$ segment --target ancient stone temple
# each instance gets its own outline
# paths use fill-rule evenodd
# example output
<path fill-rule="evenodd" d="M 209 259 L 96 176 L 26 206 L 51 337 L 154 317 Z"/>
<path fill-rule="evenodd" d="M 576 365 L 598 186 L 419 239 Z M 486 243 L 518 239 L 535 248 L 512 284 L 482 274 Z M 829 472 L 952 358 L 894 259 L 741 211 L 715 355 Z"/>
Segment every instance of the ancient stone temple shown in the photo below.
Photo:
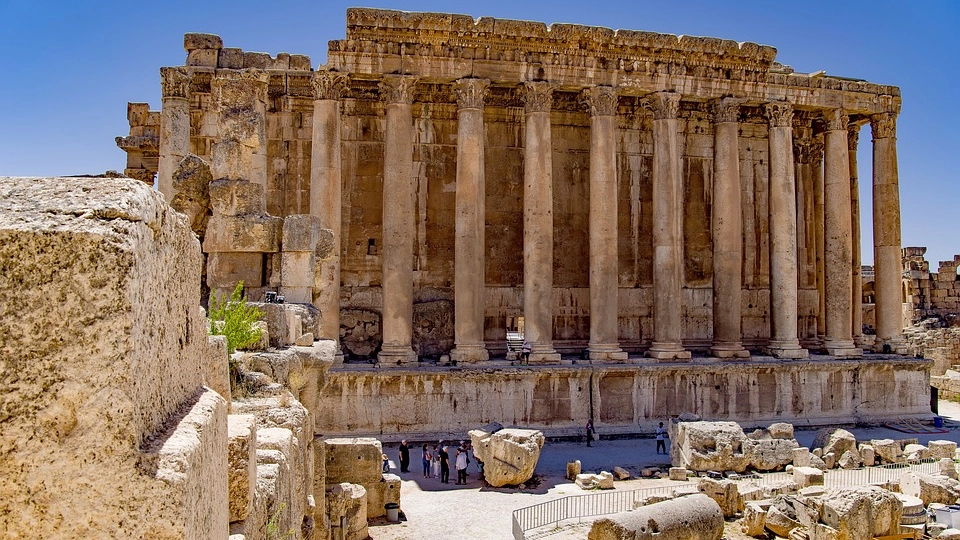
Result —
<path fill-rule="evenodd" d="M 598 406 L 608 422 L 625 426 L 696 408 L 752 419 L 798 415 L 826 418 L 924 412 L 928 363 L 897 357 L 861 357 L 860 222 L 856 152 L 861 127 L 869 123 L 872 136 L 876 330 L 875 351 L 892 353 L 902 346 L 900 231 L 896 122 L 901 103 L 899 88 L 815 72 L 799 73 L 777 62 L 773 47 L 718 39 L 443 14 L 349 9 L 345 39 L 330 41 L 326 65 L 313 70 L 308 56 L 243 52 L 206 33 L 185 36 L 186 66 L 162 68 L 163 100 L 158 121 L 139 104 L 130 105 L 131 137 L 118 139 L 142 179 L 156 154 L 157 184 L 167 199 L 190 215 L 206 251 L 206 282 L 213 291 L 227 290 L 241 278 L 252 297 L 276 290 L 294 302 L 311 302 L 323 312 L 322 337 L 339 341 L 346 359 L 374 359 L 394 371 L 370 371 L 360 386 L 401 378 L 379 393 L 396 392 L 395 410 L 413 407 L 403 394 L 430 392 L 432 375 L 405 369 L 447 357 L 458 365 L 492 370 L 507 351 L 507 335 L 521 329 L 540 371 L 464 383 L 463 394 L 529 392 L 476 415 L 566 429 L 585 417 L 586 389 L 612 397 Z M 348 404 L 360 418 L 352 429 L 452 429 L 439 415 L 395 422 L 382 404 L 365 408 L 362 398 Z M 334 368 L 328 390 L 333 396 L 352 384 Z M 317 230 L 330 230 L 330 256 L 321 257 Z M 802 394 L 808 384 L 819 385 L 814 397 Z M 288 228 L 293 216 L 307 225 Z"/>

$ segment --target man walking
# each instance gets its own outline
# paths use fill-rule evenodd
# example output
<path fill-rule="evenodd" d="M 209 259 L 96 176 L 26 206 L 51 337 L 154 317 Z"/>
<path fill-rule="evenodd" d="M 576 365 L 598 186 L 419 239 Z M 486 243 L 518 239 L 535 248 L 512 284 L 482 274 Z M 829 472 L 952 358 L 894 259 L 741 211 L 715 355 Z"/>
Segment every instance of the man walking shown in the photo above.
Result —
<path fill-rule="evenodd" d="M 410 459 L 409 452 L 409 448 L 405 439 L 401 441 L 399 448 L 400 470 L 401 473 L 407 473 L 410 471 L 408 470 Z"/>
<path fill-rule="evenodd" d="M 665 446 L 665 435 L 663 422 L 660 422 L 656 432 L 656 451 L 658 455 L 663 451 L 663 454 L 667 454 Z"/>
<path fill-rule="evenodd" d="M 586 444 L 588 447 L 592 446 L 591 443 L 594 439 L 594 427 L 593 423 L 592 418 L 589 418 L 586 425 Z"/>

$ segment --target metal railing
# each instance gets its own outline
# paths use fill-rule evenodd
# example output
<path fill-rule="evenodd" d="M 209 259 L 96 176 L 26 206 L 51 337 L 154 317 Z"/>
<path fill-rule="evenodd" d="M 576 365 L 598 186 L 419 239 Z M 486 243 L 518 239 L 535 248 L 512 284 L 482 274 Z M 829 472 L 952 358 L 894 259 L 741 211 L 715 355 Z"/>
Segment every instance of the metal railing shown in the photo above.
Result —
<path fill-rule="evenodd" d="M 612 514 L 632 510 L 640 505 L 645 498 L 658 495 L 669 496 L 681 492 L 689 492 L 691 487 L 696 491 L 695 484 L 688 487 L 673 485 L 631 490 L 618 490 L 565 497 L 514 510 L 512 520 L 514 540 L 525 540 L 528 531 L 561 523 L 565 521 Z M 893 481 L 899 479 L 904 472 L 915 472 L 929 474 L 939 474 L 939 463 L 934 459 L 853 469 L 841 469 L 826 471 L 824 478 L 824 487 L 833 488 L 852 487 Z M 757 485 L 770 485 L 793 479 L 793 475 L 786 473 L 769 473 L 741 478 L 738 482 Z"/>

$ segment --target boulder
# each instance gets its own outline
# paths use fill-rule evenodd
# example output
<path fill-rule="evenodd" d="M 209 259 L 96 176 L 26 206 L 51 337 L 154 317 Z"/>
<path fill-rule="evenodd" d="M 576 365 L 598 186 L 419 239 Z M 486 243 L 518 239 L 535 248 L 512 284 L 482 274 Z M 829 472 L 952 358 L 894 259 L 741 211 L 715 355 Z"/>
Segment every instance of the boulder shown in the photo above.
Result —
<path fill-rule="evenodd" d="M 861 466 L 863 462 L 859 454 L 854 448 L 843 453 L 837 462 L 837 463 L 840 468 L 847 469 L 857 468 Z"/>
<path fill-rule="evenodd" d="M 941 540 L 960 540 L 960 530 L 953 528 L 948 528 L 943 530 L 937 538 Z"/>
<path fill-rule="evenodd" d="M 615 489 L 613 476 L 610 472 L 603 471 L 598 474 L 581 474 L 577 475 L 575 482 L 577 486 L 584 490 L 603 489 Z"/>
<path fill-rule="evenodd" d="M 876 456 L 874 448 L 871 444 L 864 443 L 859 445 L 859 452 L 864 466 L 873 466 L 875 463 L 875 456 Z"/>
<path fill-rule="evenodd" d="M 838 456 L 851 449 L 856 449 L 856 439 L 854 435 L 848 431 L 838 428 L 826 428 L 818 431 L 811 446 L 815 448 L 822 448 L 824 455 L 831 452 Z"/>
<path fill-rule="evenodd" d="M 904 446 L 903 452 L 904 458 L 908 461 L 914 461 L 928 458 L 928 450 L 926 446 L 918 444 L 908 444 Z"/>
<path fill-rule="evenodd" d="M 956 464 L 953 459 L 947 458 L 941 458 L 938 463 L 939 467 L 940 474 L 949 478 L 958 479 L 958 475 L 957 471 Z"/>
<path fill-rule="evenodd" d="M 955 504 L 960 497 L 960 481 L 955 480 L 944 476 L 932 475 L 914 472 L 907 472 L 900 476 L 900 490 L 905 494 L 920 498 L 926 506 L 932 503 Z"/>
<path fill-rule="evenodd" d="M 626 480 L 631 477 L 631 473 L 624 468 L 617 466 L 619 467 L 614 467 L 613 474 L 617 480 Z"/>
<path fill-rule="evenodd" d="M 794 439 L 794 428 L 793 424 L 780 422 L 772 424 L 767 428 L 767 430 L 773 439 Z"/>
<path fill-rule="evenodd" d="M 619 540 L 623 539 L 646 540 L 719 540 L 723 537 L 724 521 L 720 507 L 713 499 L 701 494 L 688 496 L 643 506 L 634 510 L 601 518 L 594 522 L 588 534 L 588 540 Z"/>
<path fill-rule="evenodd" d="M 506 428 L 491 434 L 481 430 L 473 430 L 469 432 L 476 457 L 484 463 L 484 478 L 493 487 L 522 484 L 533 476 L 545 440 L 542 432 L 535 430 L 512 428 Z"/>
<path fill-rule="evenodd" d="M 687 481 L 688 472 L 686 468 L 682 467 L 671 467 L 669 471 L 669 479 L 676 481 Z"/>
<path fill-rule="evenodd" d="M 824 475 L 822 470 L 812 467 L 793 467 L 793 474 L 794 482 L 801 488 L 813 485 L 824 485 Z"/>
<path fill-rule="evenodd" d="M 256 480 L 256 440 L 255 419 L 254 415 L 228 415 L 228 481 L 230 522 L 242 521 L 246 519 L 254 495 Z"/>
<path fill-rule="evenodd" d="M 794 467 L 807 467 L 811 466 L 811 454 L 808 448 L 804 447 L 799 447 L 792 450 L 793 458 L 792 463 Z"/>
<path fill-rule="evenodd" d="M 957 447 L 957 443 L 953 441 L 943 440 L 938 440 L 934 441 L 929 441 L 927 446 L 928 448 L 928 457 L 936 459 L 941 459 L 946 458 L 953 459 L 956 453 Z"/>
<path fill-rule="evenodd" d="M 764 524 L 765 528 L 776 535 L 785 538 L 789 538 L 792 530 L 800 526 L 800 524 L 795 518 L 795 511 L 786 503 L 779 499 L 775 503 L 770 506 L 767 511 Z"/>
<path fill-rule="evenodd" d="M 822 458 L 826 470 L 832 469 L 836 466 L 837 462 L 837 455 L 832 452 L 828 452 L 823 455 Z"/>
<path fill-rule="evenodd" d="M 747 439 L 739 425 L 734 422 L 714 422 L 697 421 L 693 422 L 681 422 L 671 425 L 671 439 L 674 450 L 671 454 L 674 465 L 695 471 L 728 470 L 744 472 L 750 464 L 750 456 L 745 453 L 744 444 Z"/>
<path fill-rule="evenodd" d="M 706 477 L 699 479 L 697 487 L 698 491 L 716 501 L 726 519 L 735 516 L 741 509 L 742 503 L 737 483 L 728 479 L 720 480 L 716 480 Z"/>
<path fill-rule="evenodd" d="M 791 438 L 767 438 L 758 440 L 748 440 L 744 442 L 744 450 L 748 458 L 750 467 L 760 471 L 768 471 L 779 470 L 788 464 L 792 463 L 794 458 L 793 451 L 799 447 L 797 441 Z"/>
<path fill-rule="evenodd" d="M 754 537 L 760 537 L 765 535 L 764 529 L 767 511 L 765 506 L 755 502 L 746 503 L 741 522 L 741 529 L 744 534 Z"/>
<path fill-rule="evenodd" d="M 827 470 L 828 468 L 826 464 L 822 458 L 814 453 L 811 453 L 810 458 L 810 466 L 817 468 L 821 470 Z"/>
<path fill-rule="evenodd" d="M 871 441 L 871 445 L 874 449 L 877 456 L 880 458 L 881 462 L 886 464 L 893 463 L 898 463 L 903 461 L 902 452 L 902 448 L 899 442 L 891 439 L 875 439 Z"/>
<path fill-rule="evenodd" d="M 576 480 L 577 476 L 581 474 L 581 464 L 580 460 L 575 460 L 567 463 L 566 470 L 566 478 L 571 481 Z"/>
<path fill-rule="evenodd" d="M 820 521 L 838 532 L 838 538 L 846 538 L 850 540 L 869 540 L 875 537 L 898 534 L 903 505 L 894 493 L 875 486 L 858 488 L 833 490 L 821 497 Z"/>

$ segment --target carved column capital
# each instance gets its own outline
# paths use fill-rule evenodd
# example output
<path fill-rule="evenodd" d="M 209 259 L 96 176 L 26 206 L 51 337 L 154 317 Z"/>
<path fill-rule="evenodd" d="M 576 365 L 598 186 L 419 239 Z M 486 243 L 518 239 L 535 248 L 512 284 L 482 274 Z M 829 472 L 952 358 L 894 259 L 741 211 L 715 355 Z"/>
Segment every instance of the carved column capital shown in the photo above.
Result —
<path fill-rule="evenodd" d="M 846 130 L 849 123 L 849 116 L 844 113 L 843 109 L 839 108 L 835 109 L 831 109 L 823 113 L 823 118 L 826 124 L 826 131 Z"/>
<path fill-rule="evenodd" d="M 231 102 L 239 102 L 246 101 L 241 97 L 245 94 L 256 100 L 265 101 L 267 97 L 267 90 L 269 77 L 265 71 L 260 69 L 228 70 L 229 69 L 218 70 L 211 81 L 212 93 L 219 99 L 226 99 Z M 242 90 L 233 91 L 229 88 L 237 88 Z"/>
<path fill-rule="evenodd" d="M 768 119 L 770 127 L 792 127 L 793 109 L 791 104 L 787 102 L 772 102 L 765 105 L 766 115 Z"/>
<path fill-rule="evenodd" d="M 859 139 L 860 129 L 862 125 L 862 122 L 851 122 L 847 125 L 848 137 L 848 150 L 852 152 L 856 152 L 859 143 Z"/>
<path fill-rule="evenodd" d="M 735 122 L 739 122 L 739 108 L 743 100 L 729 97 L 715 101 L 712 105 L 713 119 L 714 123 Z"/>
<path fill-rule="evenodd" d="M 555 86 L 547 82 L 525 82 L 522 87 L 522 100 L 524 104 L 525 112 L 529 113 L 538 112 L 550 112 L 553 100 L 552 93 Z"/>
<path fill-rule="evenodd" d="M 457 100 L 458 109 L 484 109 L 484 101 L 487 94 L 490 83 L 490 79 L 464 78 L 456 81 L 453 86 L 453 90 Z"/>
<path fill-rule="evenodd" d="M 185 68 L 181 67 L 160 67 L 162 97 L 185 98 L 188 96 L 191 77 Z"/>
<path fill-rule="evenodd" d="M 802 164 L 810 163 L 812 141 L 808 139 L 794 138 L 793 141 L 793 149 L 795 160 Z"/>
<path fill-rule="evenodd" d="M 323 70 L 318 70 L 314 75 L 311 81 L 314 91 L 314 100 L 339 100 L 344 92 L 346 91 L 349 80 L 348 76 L 340 73 Z"/>
<path fill-rule="evenodd" d="M 870 115 L 870 121 L 873 140 L 896 137 L 896 124 L 897 114 L 889 112 Z"/>
<path fill-rule="evenodd" d="M 412 104 L 414 95 L 414 90 L 419 77 L 404 75 L 385 75 L 383 80 L 380 84 L 380 89 L 381 95 L 387 104 L 403 104 L 408 105 Z"/>
<path fill-rule="evenodd" d="M 589 111 L 592 116 L 615 116 L 618 104 L 618 96 L 616 90 L 610 86 L 595 86 L 582 90 L 580 97 L 580 101 Z"/>
<path fill-rule="evenodd" d="M 810 143 L 808 150 L 810 158 L 810 163 L 817 165 L 821 164 L 823 162 L 824 150 L 825 146 L 824 139 L 822 134 L 819 134 L 814 137 Z"/>
<path fill-rule="evenodd" d="M 671 92 L 657 92 L 649 95 L 644 98 L 641 103 L 644 108 L 652 111 L 655 120 L 668 119 L 677 119 L 679 112 L 679 108 L 681 97 L 679 93 Z"/>

